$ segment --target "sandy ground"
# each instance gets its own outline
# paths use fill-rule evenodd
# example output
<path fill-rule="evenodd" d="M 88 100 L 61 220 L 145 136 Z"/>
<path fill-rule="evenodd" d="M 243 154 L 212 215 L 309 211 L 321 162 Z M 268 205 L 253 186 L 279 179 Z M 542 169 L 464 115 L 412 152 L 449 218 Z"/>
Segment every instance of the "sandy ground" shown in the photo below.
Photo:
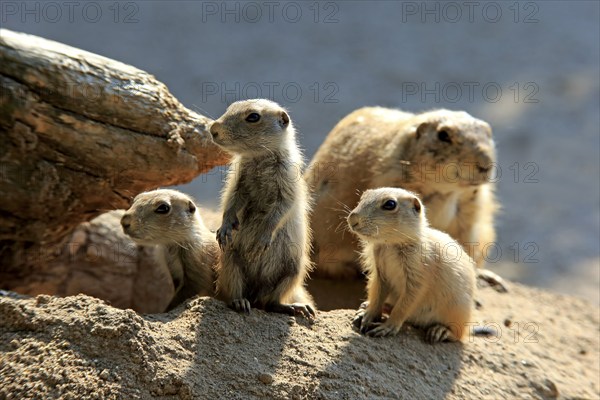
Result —
<path fill-rule="evenodd" d="M 600 305 L 599 285 L 600 187 L 597 180 L 600 173 L 600 38 L 600 3 L 594 1 L 482 2 L 470 14 L 467 2 L 426 2 L 352 1 L 323 2 L 315 9 L 315 2 L 276 2 L 272 14 L 257 2 L 141 1 L 133 2 L 94 2 L 92 7 L 77 6 L 70 15 L 66 2 L 50 2 L 61 6 L 60 15 L 44 2 L 4 2 L 2 25 L 7 28 L 40 35 L 129 63 L 158 76 L 185 105 L 213 117 L 220 116 L 231 101 L 248 97 L 270 97 L 288 107 L 300 133 L 300 141 L 309 159 L 339 118 L 364 105 L 383 105 L 415 111 L 439 107 L 463 109 L 492 123 L 499 153 L 498 194 L 504 209 L 498 221 L 498 248 L 489 255 L 491 268 L 505 276 L 526 283 L 580 296 Z M 182 188 L 208 206 L 217 205 L 222 170 L 215 171 Z"/>
<path fill-rule="evenodd" d="M 139 315 L 131 311 L 113 308 L 99 300 L 82 295 L 64 298 L 42 295 L 32 299 L 20 300 L 0 296 L 0 399 L 29 399 L 50 398 L 73 399 L 217 399 L 275 398 L 280 399 L 356 399 L 360 398 L 463 399 L 536 398 L 591 399 L 600 397 L 599 309 L 582 300 L 510 284 L 511 295 L 499 294 L 486 287 L 478 294 L 485 307 L 474 314 L 474 322 L 496 328 L 500 336 L 492 338 L 470 337 L 463 343 L 425 344 L 416 330 L 407 329 L 395 338 L 375 339 L 363 337 L 351 329 L 352 310 L 321 312 L 313 325 L 300 319 L 253 310 L 250 315 L 236 314 L 219 301 L 207 298 L 195 298 L 167 314 Z"/>

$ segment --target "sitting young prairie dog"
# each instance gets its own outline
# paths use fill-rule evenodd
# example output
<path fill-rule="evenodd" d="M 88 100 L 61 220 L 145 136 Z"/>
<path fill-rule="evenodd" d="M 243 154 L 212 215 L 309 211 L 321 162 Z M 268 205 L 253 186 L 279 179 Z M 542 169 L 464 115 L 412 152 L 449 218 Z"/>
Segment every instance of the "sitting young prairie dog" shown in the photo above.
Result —
<path fill-rule="evenodd" d="M 367 336 L 392 336 L 397 334 L 406 322 L 426 329 L 426 340 L 432 344 L 446 340 L 458 341 L 465 335 L 470 320 L 476 279 L 473 261 L 457 242 L 445 233 L 429 227 L 425 214 L 425 208 L 416 195 L 403 189 L 391 188 L 381 188 L 364 192 L 357 207 L 350 213 L 347 219 L 350 230 L 360 238 L 362 246 L 361 260 L 368 277 L 368 304 L 365 310 L 360 310 L 354 322 Z M 382 314 L 386 300 L 392 307 L 389 318 L 381 323 Z"/>
<path fill-rule="evenodd" d="M 210 130 L 216 144 L 234 155 L 222 199 L 223 211 L 223 222 L 216 235 L 223 251 L 217 283 L 218 296 L 224 300 L 236 311 L 249 312 L 251 307 L 258 307 L 270 311 L 293 315 L 298 314 L 311 318 L 315 315 L 313 301 L 303 285 L 311 264 L 309 259 L 310 235 L 307 216 L 309 207 L 306 185 L 300 173 L 303 163 L 301 154 L 295 140 L 295 131 L 288 113 L 275 102 L 259 99 L 234 102 L 223 115 L 213 123 Z"/>
<path fill-rule="evenodd" d="M 169 310 L 194 295 L 213 296 L 215 292 L 216 269 L 220 252 L 213 233 L 205 226 L 194 202 L 189 196 L 174 190 L 161 189 L 142 193 L 136 196 L 131 206 L 122 217 L 121 222 L 124 232 L 128 235 L 137 243 L 143 245 L 156 245 L 164 258 L 172 277 L 175 288 L 175 295 L 169 306 Z"/>
<path fill-rule="evenodd" d="M 462 245 L 480 268 L 484 266 L 484 249 L 495 240 L 494 217 L 498 207 L 494 195 L 494 184 L 488 179 L 496 159 L 495 147 L 490 126 L 485 122 L 461 111 L 437 110 L 416 114 L 380 107 L 366 107 L 355 111 L 344 118 L 335 126 L 317 152 L 304 176 L 313 192 L 315 204 L 311 222 L 314 232 L 316 275 L 336 278 L 355 277 L 360 269 L 356 253 L 358 242 L 352 235 L 345 235 L 340 226 L 350 208 L 354 207 L 363 191 L 380 187 L 400 187 L 418 194 L 427 208 L 429 221 L 432 226 L 447 233 Z M 483 269 L 479 275 L 503 291 L 501 278 Z"/>

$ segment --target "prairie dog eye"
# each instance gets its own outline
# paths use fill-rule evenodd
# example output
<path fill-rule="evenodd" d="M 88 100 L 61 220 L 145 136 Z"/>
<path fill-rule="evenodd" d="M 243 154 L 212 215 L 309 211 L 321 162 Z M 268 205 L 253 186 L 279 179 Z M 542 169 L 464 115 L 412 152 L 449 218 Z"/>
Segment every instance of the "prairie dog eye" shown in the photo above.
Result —
<path fill-rule="evenodd" d="M 397 204 L 398 203 L 394 200 L 387 200 L 382 206 L 381 208 L 385 210 L 393 210 L 396 208 Z"/>
<path fill-rule="evenodd" d="M 258 113 L 252 113 L 248 115 L 245 120 L 250 123 L 255 123 L 259 121 L 261 117 Z"/>
<path fill-rule="evenodd" d="M 169 213 L 171 208 L 170 207 L 168 204 L 162 203 L 164 204 L 160 204 L 155 210 L 155 213 L 160 214 L 167 214 Z"/>
<path fill-rule="evenodd" d="M 452 141 L 449 134 L 446 130 L 440 130 L 438 133 L 438 139 L 443 142 L 445 142 L 451 144 L 452 142 Z"/>

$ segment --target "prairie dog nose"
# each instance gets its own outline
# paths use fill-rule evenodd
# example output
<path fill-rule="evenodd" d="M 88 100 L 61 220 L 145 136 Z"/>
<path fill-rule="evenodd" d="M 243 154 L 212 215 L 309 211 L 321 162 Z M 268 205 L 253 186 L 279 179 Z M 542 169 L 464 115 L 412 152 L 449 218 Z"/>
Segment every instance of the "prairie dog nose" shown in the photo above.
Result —
<path fill-rule="evenodd" d="M 126 214 L 121 218 L 121 222 L 120 220 L 122 226 L 125 230 L 129 228 L 131 224 L 131 215 Z"/>
<path fill-rule="evenodd" d="M 477 167 L 478 172 L 483 173 L 481 174 L 489 172 L 491 168 L 490 166 L 483 166 L 478 164 Z"/>
<path fill-rule="evenodd" d="M 221 124 L 217 122 L 213 122 L 211 126 L 210 127 L 210 132 L 213 137 L 213 138 L 217 136 L 218 136 L 219 130 L 221 126 Z"/>
<path fill-rule="evenodd" d="M 493 146 L 483 145 L 479 144 L 475 150 L 477 159 L 479 164 L 484 166 L 495 162 L 495 152 Z"/>
<path fill-rule="evenodd" d="M 358 225 L 359 223 L 359 217 L 357 213 L 353 212 L 352 212 L 348 215 L 347 219 L 348 223 L 351 226 L 349 227 L 354 227 Z"/>

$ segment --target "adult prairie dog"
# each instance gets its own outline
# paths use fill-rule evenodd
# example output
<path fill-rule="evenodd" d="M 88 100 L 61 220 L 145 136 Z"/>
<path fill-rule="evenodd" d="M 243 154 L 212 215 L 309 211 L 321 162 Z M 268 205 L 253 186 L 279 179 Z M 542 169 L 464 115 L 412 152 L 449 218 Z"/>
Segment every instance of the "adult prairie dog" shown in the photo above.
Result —
<path fill-rule="evenodd" d="M 122 217 L 121 222 L 124 232 L 128 235 L 137 243 L 143 245 L 156 245 L 165 261 L 171 274 L 175 288 L 175 295 L 169 306 L 169 310 L 193 295 L 213 296 L 215 292 L 216 269 L 220 252 L 214 234 L 204 224 L 195 203 L 189 196 L 175 190 L 162 189 L 142 193 L 136 196 L 131 206 Z"/>
<path fill-rule="evenodd" d="M 359 237 L 363 246 L 361 256 L 363 267 L 368 276 L 368 304 L 366 310 L 359 311 L 355 324 L 359 326 L 362 333 L 372 336 L 392 336 L 397 334 L 405 322 L 426 328 L 426 341 L 434 343 L 446 340 L 459 341 L 467 331 L 470 319 L 476 280 L 473 262 L 460 245 L 447 234 L 428 226 L 424 206 L 416 195 L 403 189 L 391 188 L 380 188 L 364 192 L 357 207 L 347 217 L 349 229 Z M 385 322 L 379 323 L 386 300 L 392 307 L 389 317 Z"/>
<path fill-rule="evenodd" d="M 495 148 L 490 125 L 463 112 L 442 109 L 416 114 L 378 107 L 367 107 L 355 111 L 344 118 L 335 126 L 317 152 L 304 175 L 314 195 L 315 204 L 311 222 L 314 232 L 314 261 L 318 264 L 315 272 L 318 276 L 343 277 L 355 277 L 359 269 L 357 257 L 358 241 L 350 235 L 345 235 L 339 224 L 343 222 L 348 210 L 356 205 L 363 191 L 380 187 L 400 187 L 418 194 L 427 208 L 429 221 L 432 226 L 447 233 L 461 244 L 479 266 L 484 266 L 484 248 L 495 240 L 494 217 L 498 207 L 493 193 L 494 185 L 489 182 L 489 175 L 496 160 Z"/>
<path fill-rule="evenodd" d="M 236 311 L 249 312 L 251 307 L 263 308 L 268 311 L 311 317 L 315 315 L 313 301 L 304 288 L 304 281 L 310 268 L 310 231 L 308 225 L 309 204 L 306 185 L 301 175 L 303 163 L 301 154 L 295 140 L 295 131 L 288 113 L 276 103 L 263 99 L 237 101 L 230 105 L 224 114 L 212 124 L 210 131 L 216 144 L 234 155 L 222 198 L 223 220 L 216 236 L 223 251 L 217 283 L 218 294 Z"/>

